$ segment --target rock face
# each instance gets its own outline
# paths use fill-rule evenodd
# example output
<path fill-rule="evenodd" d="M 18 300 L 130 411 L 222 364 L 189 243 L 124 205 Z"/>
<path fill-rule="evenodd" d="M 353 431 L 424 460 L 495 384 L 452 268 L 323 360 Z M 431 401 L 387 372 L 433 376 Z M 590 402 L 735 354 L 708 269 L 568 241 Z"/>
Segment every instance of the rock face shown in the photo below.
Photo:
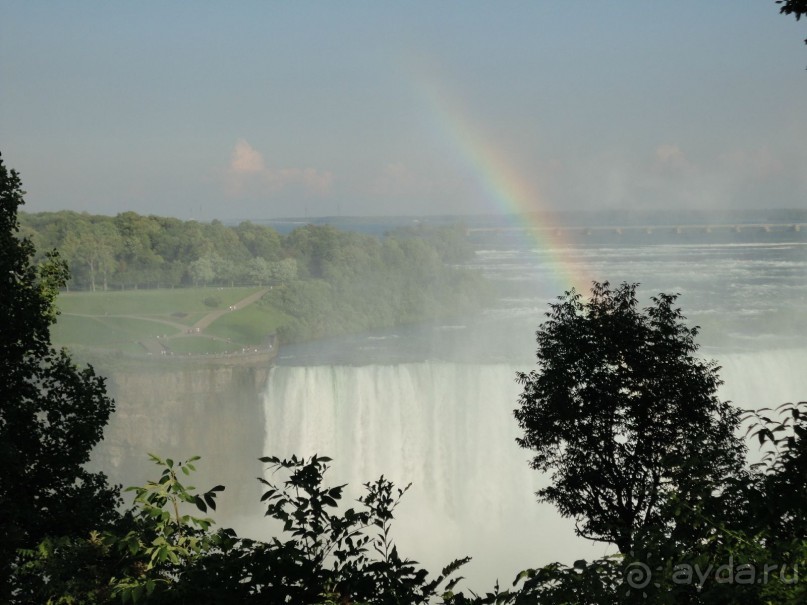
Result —
<path fill-rule="evenodd" d="M 188 483 L 204 490 L 218 484 L 226 485 L 226 490 L 219 498 L 217 520 L 248 514 L 259 509 L 260 488 L 256 479 L 262 472 L 262 464 L 256 459 L 263 455 L 264 427 L 263 394 L 272 361 L 262 356 L 251 360 L 242 358 L 238 363 L 207 362 L 202 360 L 179 363 L 128 363 L 106 368 L 96 362 L 96 370 L 107 378 L 108 391 L 116 402 L 116 411 L 105 431 L 105 437 L 93 456 L 94 466 L 106 472 L 112 481 L 127 487 L 158 479 L 160 470 L 148 459 L 148 453 L 179 461 L 198 455 L 202 457 L 195 465 L 199 471 L 188 478 Z"/>

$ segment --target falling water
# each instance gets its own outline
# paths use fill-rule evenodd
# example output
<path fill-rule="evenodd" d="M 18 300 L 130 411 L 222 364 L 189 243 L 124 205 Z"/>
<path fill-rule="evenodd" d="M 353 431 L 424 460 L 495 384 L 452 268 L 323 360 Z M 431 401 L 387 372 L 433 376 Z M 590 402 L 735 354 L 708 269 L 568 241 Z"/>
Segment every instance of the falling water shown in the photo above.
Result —
<path fill-rule="evenodd" d="M 404 553 L 436 569 L 455 557 L 470 555 L 475 559 L 467 571 L 477 587 L 491 586 L 496 578 L 509 582 L 518 569 L 558 560 L 569 562 L 577 558 L 597 556 L 613 551 L 574 537 L 572 524 L 546 505 L 537 504 L 533 495 L 542 479 L 527 466 L 528 453 L 514 444 L 519 431 L 512 414 L 519 393 L 514 366 L 434 362 L 393 365 L 276 367 L 271 374 L 265 396 L 266 452 L 281 455 L 316 453 L 333 457 L 331 481 L 358 486 L 383 474 L 401 485 L 413 483 L 398 517 L 396 537 Z M 807 353 L 803 349 L 729 355 L 719 359 L 725 384 L 720 393 L 742 407 L 762 407 L 807 397 Z"/>
<path fill-rule="evenodd" d="M 436 570 L 455 557 L 470 555 L 474 559 L 464 572 L 474 590 L 489 589 L 497 578 L 507 587 L 518 570 L 554 561 L 568 562 L 613 553 L 612 547 L 575 538 L 572 521 L 561 518 L 551 506 L 536 503 L 534 493 L 545 479 L 528 467 L 529 453 L 515 445 L 518 428 L 513 416 L 520 390 L 514 374 L 532 367 L 533 332 L 554 293 L 545 292 L 545 252 L 522 248 L 478 253 L 478 264 L 505 294 L 485 316 L 450 326 L 431 326 L 428 339 L 419 334 L 387 333 L 294 349 L 272 370 L 265 394 L 265 452 L 278 455 L 327 455 L 333 458 L 331 482 L 351 484 L 355 498 L 362 483 L 384 475 L 401 485 L 412 483 L 397 516 L 395 537 L 403 553 Z M 640 292 L 647 297 L 660 291 L 681 293 L 680 303 L 691 322 L 702 324 L 703 356 L 716 359 L 722 368 L 720 396 L 747 410 L 807 398 L 807 348 L 803 346 L 799 317 L 805 317 L 805 247 L 703 246 L 577 249 L 572 251 L 602 279 L 643 282 Z"/>

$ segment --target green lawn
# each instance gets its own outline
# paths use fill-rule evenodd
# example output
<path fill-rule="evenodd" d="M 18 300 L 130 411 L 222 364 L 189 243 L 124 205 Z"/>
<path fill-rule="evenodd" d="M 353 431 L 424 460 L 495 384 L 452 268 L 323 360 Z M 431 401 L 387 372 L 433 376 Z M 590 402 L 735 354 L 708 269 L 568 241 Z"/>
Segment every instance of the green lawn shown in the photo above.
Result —
<path fill-rule="evenodd" d="M 158 336 L 176 333 L 176 329 L 166 325 L 150 321 L 126 318 L 61 316 L 52 331 L 52 337 L 54 342 L 60 345 L 105 346 L 122 344 L 128 342 L 135 342 L 143 338 L 154 338 Z"/>
<path fill-rule="evenodd" d="M 189 326 L 191 326 L 207 314 L 208 312 L 216 310 L 216 308 L 208 308 L 208 311 L 182 312 L 178 312 L 171 315 L 170 320 Z"/>
<path fill-rule="evenodd" d="M 231 339 L 233 343 L 257 345 L 263 343 L 267 335 L 275 333 L 279 327 L 289 320 L 288 316 L 270 305 L 262 304 L 256 304 L 225 314 L 208 327 L 206 333 L 227 339 Z"/>
<path fill-rule="evenodd" d="M 184 288 L 149 290 L 137 290 L 98 292 L 76 292 L 62 293 L 57 300 L 57 305 L 62 313 L 68 313 L 94 315 L 126 315 L 153 316 L 189 324 L 208 312 L 220 308 L 225 308 L 259 290 L 255 287 L 217 288 Z M 205 305 L 204 300 L 209 297 L 216 298 L 221 302 L 217 308 Z M 194 320 L 188 321 L 189 314 L 198 314 Z"/>
<path fill-rule="evenodd" d="M 232 288 L 185 288 L 154 290 L 132 290 L 120 292 L 74 292 L 61 294 L 56 301 L 61 314 L 52 331 L 53 342 L 58 346 L 100 348 L 131 353 L 146 353 L 136 341 L 164 336 L 172 337 L 168 346 L 177 353 L 204 354 L 235 350 L 242 346 L 261 343 L 266 335 L 274 332 L 287 317 L 271 308 L 257 304 L 225 314 L 200 335 L 186 336 L 187 328 L 211 312 L 226 308 L 260 289 L 252 287 Z M 206 305 L 204 300 L 213 297 L 220 303 L 215 307 Z M 233 340 L 229 343 L 203 337 L 207 335 Z"/>

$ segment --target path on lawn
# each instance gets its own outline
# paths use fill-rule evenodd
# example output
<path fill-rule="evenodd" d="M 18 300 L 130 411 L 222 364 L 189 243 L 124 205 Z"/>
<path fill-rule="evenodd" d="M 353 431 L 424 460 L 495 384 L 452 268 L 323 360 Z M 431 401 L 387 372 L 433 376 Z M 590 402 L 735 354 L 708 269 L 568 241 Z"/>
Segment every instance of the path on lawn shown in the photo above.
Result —
<path fill-rule="evenodd" d="M 217 319 L 226 313 L 249 306 L 257 301 L 265 295 L 269 290 L 269 288 L 263 288 L 257 292 L 233 304 L 227 309 L 217 310 L 207 314 L 195 323 L 191 329 L 201 332 L 205 329 Z"/>
<path fill-rule="evenodd" d="M 231 305 L 227 309 L 223 309 L 210 312 L 204 316 L 190 327 L 182 324 L 177 324 L 182 332 L 169 336 L 165 339 L 153 338 L 145 339 L 138 341 L 146 350 L 149 354 L 154 356 L 168 354 L 173 354 L 166 341 L 188 335 L 193 336 L 198 336 L 217 341 L 227 342 L 227 340 L 219 337 L 199 334 L 217 319 L 226 313 L 249 306 L 257 301 L 265 294 L 269 291 L 269 288 L 264 288 Z M 156 320 L 165 323 L 171 323 L 164 320 Z"/>
<path fill-rule="evenodd" d="M 99 315 L 72 313 L 65 313 L 62 315 L 69 316 L 91 318 L 97 320 L 102 320 L 105 318 L 123 318 L 154 322 L 170 326 L 176 329 L 181 335 L 190 332 L 201 332 L 205 329 L 217 319 L 226 313 L 248 306 L 256 302 L 269 291 L 269 288 L 264 288 L 235 303 L 226 309 L 221 309 L 213 311 L 205 315 L 191 326 L 165 319 L 140 315 L 126 314 L 115 314 Z"/>

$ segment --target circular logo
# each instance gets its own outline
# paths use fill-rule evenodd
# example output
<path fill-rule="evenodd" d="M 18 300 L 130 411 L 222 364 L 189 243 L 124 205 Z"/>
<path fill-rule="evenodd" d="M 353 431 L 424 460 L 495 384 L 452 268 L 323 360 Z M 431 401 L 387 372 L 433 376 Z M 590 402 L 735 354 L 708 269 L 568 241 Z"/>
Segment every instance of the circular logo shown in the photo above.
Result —
<path fill-rule="evenodd" d="M 652 583 L 653 573 L 649 565 L 640 561 L 634 561 L 626 566 L 624 572 L 624 582 L 627 586 L 626 596 L 630 595 L 633 591 L 640 591 L 645 599 L 649 595 L 643 590 Z M 659 582 L 653 582 L 654 587 L 660 588 Z M 660 566 L 655 569 L 660 572 L 664 569 Z M 648 560 L 651 556 L 652 555 L 648 555 Z"/>
<path fill-rule="evenodd" d="M 643 589 L 649 584 L 652 579 L 652 573 L 650 569 L 645 563 L 639 562 L 630 563 L 625 570 L 625 581 L 631 589 Z"/>

